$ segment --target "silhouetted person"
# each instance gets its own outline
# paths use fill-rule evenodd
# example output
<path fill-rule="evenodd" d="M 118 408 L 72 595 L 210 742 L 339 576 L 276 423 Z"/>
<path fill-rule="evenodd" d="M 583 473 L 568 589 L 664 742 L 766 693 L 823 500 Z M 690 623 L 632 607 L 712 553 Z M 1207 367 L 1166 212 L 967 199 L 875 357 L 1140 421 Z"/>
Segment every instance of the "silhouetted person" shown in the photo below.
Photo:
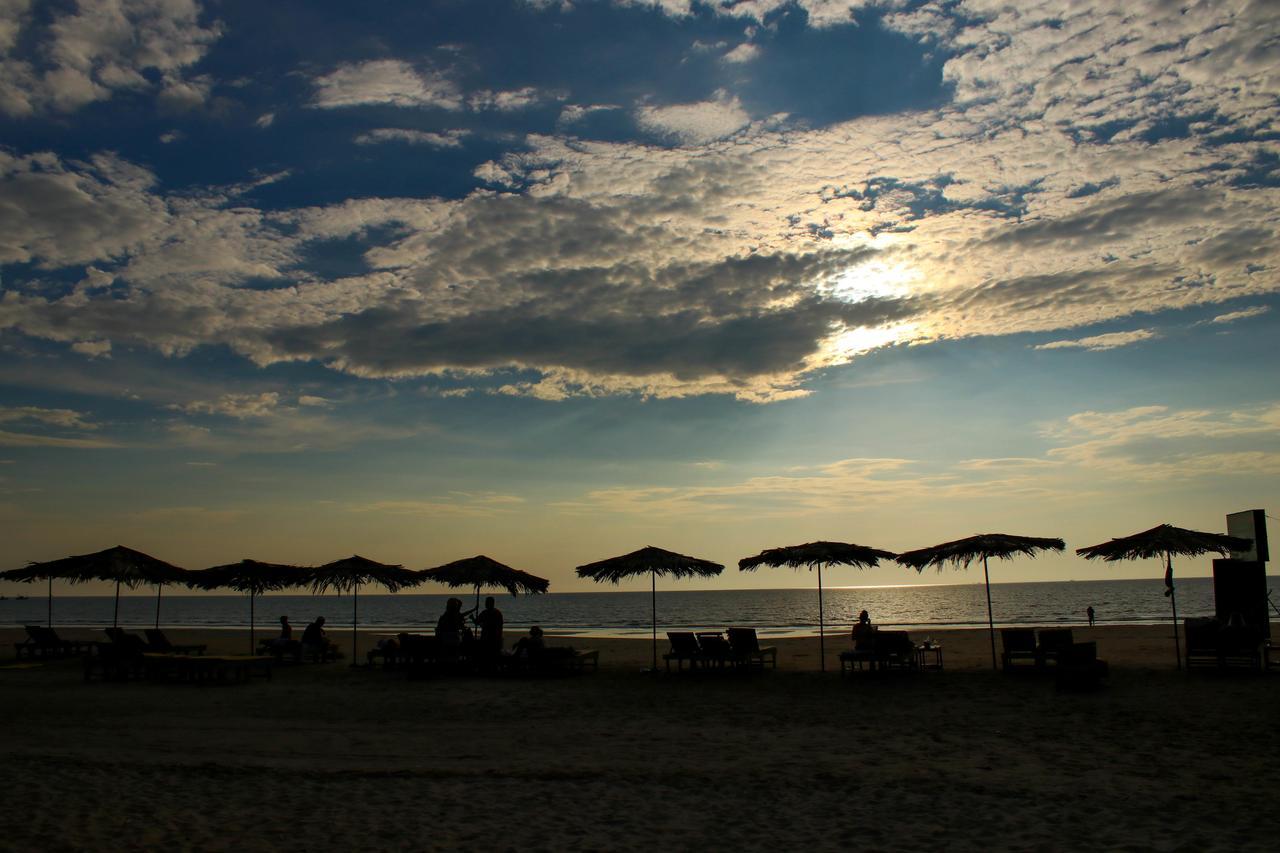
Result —
<path fill-rule="evenodd" d="M 513 647 L 513 652 L 516 659 L 525 662 L 534 662 L 545 649 L 545 643 L 543 639 L 543 630 L 538 626 L 531 626 L 528 636 L 521 638 Z"/>
<path fill-rule="evenodd" d="M 304 630 L 301 642 L 304 649 L 310 652 L 321 661 L 326 660 L 328 653 L 328 643 L 326 633 L 324 629 L 325 620 L 324 616 L 319 616 Z"/>
<path fill-rule="evenodd" d="M 275 654 L 278 660 L 283 654 L 292 653 L 299 662 L 301 658 L 301 645 L 292 638 L 292 628 L 287 615 L 281 615 L 280 620 L 281 627 L 278 638 L 271 642 L 270 648 Z"/>
<path fill-rule="evenodd" d="M 871 624 L 871 619 L 867 610 L 863 609 L 860 613 L 858 619 L 858 625 L 861 627 L 869 627 Z"/>
<path fill-rule="evenodd" d="M 475 617 L 480 630 L 480 646 L 483 654 L 487 657 L 494 657 L 501 653 L 503 646 L 503 635 L 504 617 L 500 610 L 496 609 L 494 597 L 490 596 L 485 599 L 484 609 Z"/>
<path fill-rule="evenodd" d="M 465 626 L 465 618 L 462 611 L 462 603 L 460 599 L 451 597 L 447 600 L 445 612 L 438 619 L 435 631 L 438 646 L 442 654 L 455 658 L 461 648 Z"/>
<path fill-rule="evenodd" d="M 1095 608 L 1091 605 L 1087 607 L 1086 613 L 1088 621 L 1088 626 L 1093 627 L 1095 623 Z"/>

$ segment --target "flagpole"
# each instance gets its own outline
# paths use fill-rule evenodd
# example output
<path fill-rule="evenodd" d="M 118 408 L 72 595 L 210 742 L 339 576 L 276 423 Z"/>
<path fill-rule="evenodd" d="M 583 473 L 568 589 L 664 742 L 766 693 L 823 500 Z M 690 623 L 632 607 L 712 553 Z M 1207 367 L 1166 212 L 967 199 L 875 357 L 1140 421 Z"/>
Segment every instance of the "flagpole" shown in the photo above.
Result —
<path fill-rule="evenodd" d="M 1166 591 L 1171 600 L 1173 624 L 1177 662 L 1177 669 L 1182 670 L 1181 650 L 1176 603 L 1176 596 L 1173 578 L 1170 552 L 1166 552 Z"/>

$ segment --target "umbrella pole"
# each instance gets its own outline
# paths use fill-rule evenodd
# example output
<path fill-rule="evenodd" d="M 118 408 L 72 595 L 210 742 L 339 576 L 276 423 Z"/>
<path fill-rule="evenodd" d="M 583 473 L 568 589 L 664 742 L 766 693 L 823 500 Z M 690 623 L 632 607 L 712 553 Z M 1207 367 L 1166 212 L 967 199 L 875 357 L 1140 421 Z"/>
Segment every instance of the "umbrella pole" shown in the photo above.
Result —
<path fill-rule="evenodd" d="M 250 655 L 254 655 L 256 651 L 254 629 L 255 616 L 254 609 L 256 593 L 253 589 L 250 592 Z"/>
<path fill-rule="evenodd" d="M 52 604 L 53 600 L 52 593 L 52 575 L 48 579 L 48 609 L 47 613 L 48 623 L 48 627 L 52 628 Z"/>
<path fill-rule="evenodd" d="M 120 581 L 117 581 L 115 593 L 114 609 L 113 614 L 113 628 L 118 627 L 118 612 L 120 588 Z"/>
<path fill-rule="evenodd" d="M 354 668 L 357 664 L 357 629 L 358 597 L 359 583 L 353 587 L 353 625 L 352 648 L 352 660 L 350 665 Z"/>
<path fill-rule="evenodd" d="M 161 584 L 157 584 L 157 596 L 155 620 L 155 629 L 160 629 L 160 610 L 161 596 L 163 585 Z"/>
<path fill-rule="evenodd" d="M 817 567 L 818 579 L 819 615 L 819 622 L 820 632 L 819 636 L 820 644 L 820 665 L 821 671 L 825 672 L 825 631 L 822 576 L 822 567 L 820 563 Z"/>
<path fill-rule="evenodd" d="M 1169 592 L 1171 603 L 1177 665 L 1178 670 L 1182 669 L 1181 651 L 1176 604 L 1176 593 L 1172 581 L 1171 553 L 1166 552 L 1166 565 L 1169 581 Z"/>
<path fill-rule="evenodd" d="M 984 570 L 984 576 L 988 614 L 990 643 L 992 664 L 993 670 L 998 669 L 997 665 L 994 626 L 992 610 L 989 575 L 987 557 L 985 554 L 983 558 Z"/>
<path fill-rule="evenodd" d="M 657 674 L 657 642 L 656 619 L 656 572 L 651 570 L 651 594 L 652 616 L 652 672 Z"/>

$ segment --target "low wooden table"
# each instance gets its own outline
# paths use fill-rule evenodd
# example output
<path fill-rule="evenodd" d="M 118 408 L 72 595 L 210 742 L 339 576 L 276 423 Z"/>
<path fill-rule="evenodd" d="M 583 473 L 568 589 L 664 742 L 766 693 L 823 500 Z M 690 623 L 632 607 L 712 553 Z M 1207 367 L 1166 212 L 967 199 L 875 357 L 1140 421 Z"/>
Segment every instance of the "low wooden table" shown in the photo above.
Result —
<path fill-rule="evenodd" d="M 943 655 L 941 643 L 928 645 L 922 644 L 916 646 L 916 659 L 917 667 L 922 670 L 936 670 L 941 671 L 943 667 Z"/>

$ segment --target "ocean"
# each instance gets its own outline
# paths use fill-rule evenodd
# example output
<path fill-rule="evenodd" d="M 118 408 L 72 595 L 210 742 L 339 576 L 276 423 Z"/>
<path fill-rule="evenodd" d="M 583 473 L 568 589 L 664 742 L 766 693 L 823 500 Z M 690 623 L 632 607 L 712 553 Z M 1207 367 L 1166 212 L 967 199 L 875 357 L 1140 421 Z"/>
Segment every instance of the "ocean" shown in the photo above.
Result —
<path fill-rule="evenodd" d="M 1169 620 L 1170 612 L 1161 577 L 1139 580 L 1078 581 L 992 584 L 992 602 L 997 626 L 1084 624 L 1086 607 L 1094 606 L 1099 624 L 1151 624 Z M 829 631 L 846 631 L 863 608 L 879 626 L 920 630 L 986 626 L 986 608 L 983 584 L 942 584 L 919 586 L 841 587 L 824 590 L 825 622 Z M 817 633 L 817 589 L 752 590 L 660 591 L 657 596 L 658 631 L 748 626 L 773 637 Z M 651 622 L 650 592 L 600 591 L 523 596 L 495 595 L 510 631 L 536 624 L 556 633 L 625 637 L 646 635 Z M 361 594 L 359 601 L 359 626 L 377 631 L 432 629 L 450 594 Z M 164 627 L 215 628 L 247 628 L 249 623 L 249 603 L 246 595 L 185 595 L 167 592 L 162 598 L 160 621 Z M 334 630 L 352 624 L 351 596 L 271 594 L 256 598 L 256 625 L 270 631 L 284 614 L 299 628 L 321 614 Z M 99 628 L 112 622 L 113 596 L 54 596 L 53 615 L 54 626 Z M 1179 618 L 1213 615 L 1212 578 L 1186 578 L 1177 581 Z M 47 600 L 35 585 L 29 598 L 0 600 L 0 625 L 45 624 Z M 155 624 L 155 597 L 137 593 L 120 597 L 120 625 L 139 629 Z M 461 591 L 454 593 L 470 607 L 475 594 Z"/>

